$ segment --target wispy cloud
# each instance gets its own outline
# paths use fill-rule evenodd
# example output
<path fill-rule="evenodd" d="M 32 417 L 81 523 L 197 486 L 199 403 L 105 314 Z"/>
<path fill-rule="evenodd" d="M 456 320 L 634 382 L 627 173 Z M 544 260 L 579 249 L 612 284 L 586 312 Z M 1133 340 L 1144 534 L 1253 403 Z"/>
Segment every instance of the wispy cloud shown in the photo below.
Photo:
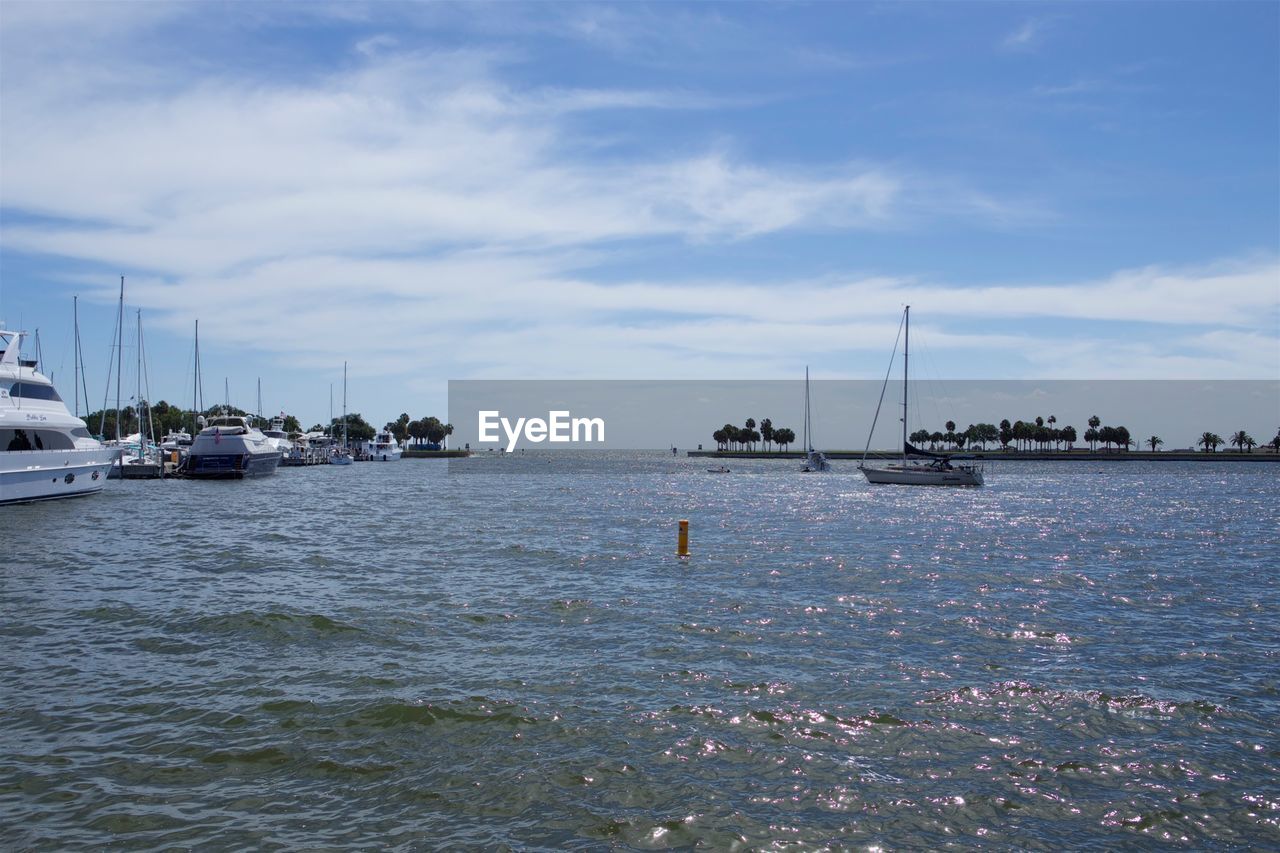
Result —
<path fill-rule="evenodd" d="M 1027 19 L 1003 38 L 1001 44 L 1004 49 L 1016 51 L 1027 51 L 1035 49 L 1039 45 L 1046 27 L 1046 22 L 1041 19 Z"/>
<path fill-rule="evenodd" d="M 767 158 L 724 135 L 665 145 L 619 144 L 600 117 L 648 118 L 665 110 L 673 122 L 738 107 L 734 100 L 692 89 L 517 84 L 505 72 L 516 59 L 500 50 L 407 48 L 410 39 L 361 31 L 336 62 L 284 80 L 194 68 L 157 83 L 153 68 L 114 63 L 106 74 L 8 56 L 0 144 L 5 167 L 3 249 L 94 262 L 130 271 L 130 299 L 157 313 L 154 322 L 184 333 L 197 315 L 211 336 L 230 345 L 276 352 L 297 366 L 331 366 L 337 337 L 382 369 L 408 376 L 433 363 L 455 376 L 786 376 L 815 353 L 888 353 L 903 302 L 925 306 L 919 329 L 936 350 L 1018 355 L 1024 368 L 1064 375 L 1269 375 L 1266 358 L 1280 353 L 1275 327 L 1280 263 L 1273 255 L 1180 268 L 1156 265 L 1065 283 L 1034 280 L 971 285 L 911 277 L 910 258 L 881 275 L 815 275 L 798 255 L 792 275 L 766 277 L 749 269 L 715 275 L 688 272 L 677 263 L 659 273 L 619 273 L 642 246 L 735 248 L 769 235 L 928 232 L 924 226 L 1005 228 L 1049 215 L 1037 199 L 1009 198 L 961 177 L 885 160 Z M 573 7 L 570 37 L 633 53 L 666 27 L 629 32 L 614 8 Z M 1008 38 L 1010 48 L 1034 46 L 1044 25 L 1031 20 Z M 1049 336 L 1017 328 L 1020 321 L 1060 323 Z M 143 16 L 129 25 L 145 31 L 158 20 Z"/>

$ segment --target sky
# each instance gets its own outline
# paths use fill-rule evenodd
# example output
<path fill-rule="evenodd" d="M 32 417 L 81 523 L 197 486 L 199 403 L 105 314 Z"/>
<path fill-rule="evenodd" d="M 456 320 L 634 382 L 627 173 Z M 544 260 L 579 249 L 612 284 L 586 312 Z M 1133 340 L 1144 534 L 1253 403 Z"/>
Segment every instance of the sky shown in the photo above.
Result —
<path fill-rule="evenodd" d="M 140 310 L 151 399 L 191 400 L 194 324 L 199 321 L 204 400 L 254 409 L 294 413 L 308 426 L 341 409 L 343 364 L 348 364 L 347 407 L 374 423 L 446 412 L 448 379 L 767 379 L 884 377 L 905 303 L 912 306 L 912 370 L 929 379 L 1280 379 L 1280 3 L 256 3 L 28 2 L 0 2 L 0 320 L 39 333 L 43 366 L 61 387 L 72 375 L 72 301 L 77 296 L 92 408 L 106 398 L 120 276 L 125 278 L 124 397 L 136 394 L 136 322 Z M 1215 432 L 1239 427 L 1190 411 Z M 1242 425 L 1269 438 L 1276 422 Z"/>

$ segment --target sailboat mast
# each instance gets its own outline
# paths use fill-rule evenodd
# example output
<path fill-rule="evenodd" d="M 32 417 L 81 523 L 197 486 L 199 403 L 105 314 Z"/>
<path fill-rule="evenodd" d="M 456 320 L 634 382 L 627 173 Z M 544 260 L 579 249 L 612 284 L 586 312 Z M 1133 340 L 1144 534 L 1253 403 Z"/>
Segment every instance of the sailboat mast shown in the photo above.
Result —
<path fill-rule="evenodd" d="M 805 404 L 804 427 L 804 446 L 806 451 L 812 451 L 812 444 L 810 436 L 810 424 L 809 426 L 810 412 L 809 377 L 809 369 L 806 365 L 805 384 Z"/>
<path fill-rule="evenodd" d="M 118 344 L 117 351 L 117 389 L 115 435 L 117 442 L 121 438 L 120 429 L 121 409 L 120 404 L 122 368 L 122 356 L 123 340 L 122 336 L 123 322 L 124 277 L 121 275 L 121 281 L 118 314 L 117 339 Z"/>
<path fill-rule="evenodd" d="M 73 318 L 74 340 L 73 365 L 74 375 L 73 391 L 75 398 L 75 417 L 78 418 L 79 406 L 79 368 L 80 344 L 78 326 L 78 295 L 73 297 Z"/>
<path fill-rule="evenodd" d="M 138 418 L 140 453 L 145 447 L 142 416 L 142 339 L 141 312 L 138 308 L 137 315 L 137 384 L 136 409 Z"/>
<path fill-rule="evenodd" d="M 193 436 L 199 432 L 198 418 L 199 414 L 200 392 L 200 362 L 198 336 L 198 318 L 195 321 L 195 337 L 193 391 Z"/>
<path fill-rule="evenodd" d="M 909 304 L 904 311 L 904 360 L 903 383 L 902 449 L 903 466 L 905 466 L 907 458 L 906 454 L 908 403 L 908 364 L 909 342 Z"/>
<path fill-rule="evenodd" d="M 348 445 L 347 410 L 347 362 L 344 361 L 343 405 L 343 446 L 345 450 Z"/>

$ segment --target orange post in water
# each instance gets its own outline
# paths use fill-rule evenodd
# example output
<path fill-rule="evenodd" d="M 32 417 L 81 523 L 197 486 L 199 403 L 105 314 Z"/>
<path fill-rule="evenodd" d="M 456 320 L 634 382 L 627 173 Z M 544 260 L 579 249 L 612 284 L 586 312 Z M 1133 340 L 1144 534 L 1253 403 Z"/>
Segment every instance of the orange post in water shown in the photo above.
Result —
<path fill-rule="evenodd" d="M 679 521 L 678 543 L 677 556 L 684 557 L 689 557 L 688 543 L 689 531 L 689 524 L 688 520 L 683 519 Z"/>

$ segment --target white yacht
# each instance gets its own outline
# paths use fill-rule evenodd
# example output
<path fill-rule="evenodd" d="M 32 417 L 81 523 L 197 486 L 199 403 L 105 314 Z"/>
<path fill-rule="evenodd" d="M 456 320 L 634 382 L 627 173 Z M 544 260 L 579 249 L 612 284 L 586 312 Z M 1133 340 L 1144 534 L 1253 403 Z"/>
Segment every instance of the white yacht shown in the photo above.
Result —
<path fill-rule="evenodd" d="M 0 329 L 0 504 L 16 503 L 88 495 L 101 491 L 118 450 L 105 447 L 91 436 L 84 421 L 71 414 L 48 378 L 37 371 L 35 361 L 20 359 L 20 342 L 25 333 Z"/>
<path fill-rule="evenodd" d="M 273 474 L 280 463 L 281 455 L 275 444 L 259 430 L 251 425 L 249 417 L 224 415 L 211 418 L 193 440 L 182 474 L 189 477 L 235 479 Z"/>
<path fill-rule="evenodd" d="M 364 443 L 363 451 L 368 454 L 372 461 L 394 461 L 402 457 L 403 449 L 391 431 L 383 430 L 377 433 L 372 441 Z"/>
<path fill-rule="evenodd" d="M 284 428 L 285 421 L 283 417 L 276 417 L 271 420 L 268 428 L 261 431 L 264 435 L 277 449 L 283 458 L 290 455 L 293 449 L 293 443 L 290 439 L 288 433 Z"/>

